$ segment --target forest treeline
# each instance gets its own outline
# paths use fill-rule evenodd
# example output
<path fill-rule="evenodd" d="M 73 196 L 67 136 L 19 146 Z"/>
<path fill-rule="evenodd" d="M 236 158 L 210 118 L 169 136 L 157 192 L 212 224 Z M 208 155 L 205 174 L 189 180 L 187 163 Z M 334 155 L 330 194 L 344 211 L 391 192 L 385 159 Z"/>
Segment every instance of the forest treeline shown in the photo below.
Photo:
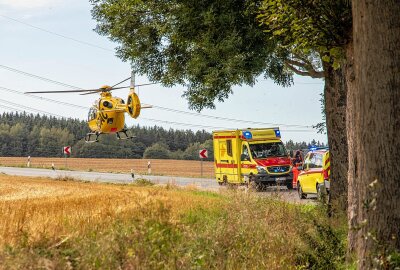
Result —
<path fill-rule="evenodd" d="M 62 146 L 72 146 L 72 157 L 89 158 L 133 158 L 182 159 L 189 160 L 198 159 L 198 150 L 204 148 L 209 151 L 209 160 L 213 160 L 212 134 L 206 131 L 201 131 L 166 129 L 157 126 L 149 127 L 134 126 L 129 129 L 129 133 L 137 137 L 132 140 L 117 140 L 114 135 L 101 135 L 98 143 L 85 144 L 84 137 L 89 130 L 85 121 L 74 119 L 66 119 L 23 113 L 2 113 L 0 117 L 0 156 L 9 156 L 17 157 L 24 156 L 47 157 L 62 157 Z M 314 140 L 309 143 L 304 142 L 296 143 L 290 140 L 286 144 L 288 150 L 304 149 L 312 145 L 324 146 Z"/>

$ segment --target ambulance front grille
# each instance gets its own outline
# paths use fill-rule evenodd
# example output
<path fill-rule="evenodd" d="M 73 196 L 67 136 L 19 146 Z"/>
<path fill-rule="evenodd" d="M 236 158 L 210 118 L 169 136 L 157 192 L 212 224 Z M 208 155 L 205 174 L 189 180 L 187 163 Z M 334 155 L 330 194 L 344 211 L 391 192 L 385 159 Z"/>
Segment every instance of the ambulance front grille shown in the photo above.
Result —
<path fill-rule="evenodd" d="M 290 166 L 270 166 L 272 167 L 268 167 L 267 169 L 269 173 L 285 173 L 289 172 L 290 168 Z"/>

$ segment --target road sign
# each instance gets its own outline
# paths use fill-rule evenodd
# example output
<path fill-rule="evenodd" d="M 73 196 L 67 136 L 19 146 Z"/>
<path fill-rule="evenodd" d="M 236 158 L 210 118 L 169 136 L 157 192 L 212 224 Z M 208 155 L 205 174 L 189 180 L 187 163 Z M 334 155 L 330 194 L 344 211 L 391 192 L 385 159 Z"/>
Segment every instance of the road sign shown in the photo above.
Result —
<path fill-rule="evenodd" d="M 71 147 L 70 146 L 66 146 L 64 147 L 63 148 L 63 154 L 66 155 L 71 155 Z"/>
<path fill-rule="evenodd" d="M 199 156 L 201 159 L 205 159 L 208 158 L 208 153 L 207 149 L 203 149 L 199 151 Z"/>

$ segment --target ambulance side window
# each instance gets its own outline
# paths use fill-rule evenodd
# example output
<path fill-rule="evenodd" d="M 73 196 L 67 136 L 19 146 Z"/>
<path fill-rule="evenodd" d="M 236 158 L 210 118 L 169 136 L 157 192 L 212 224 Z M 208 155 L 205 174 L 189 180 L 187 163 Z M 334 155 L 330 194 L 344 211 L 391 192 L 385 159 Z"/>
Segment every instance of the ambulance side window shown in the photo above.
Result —
<path fill-rule="evenodd" d="M 228 140 L 226 141 L 227 143 L 227 154 L 230 156 L 232 156 L 232 140 Z"/>
<path fill-rule="evenodd" d="M 309 168 L 310 162 L 311 164 L 311 159 L 313 154 L 311 153 L 309 153 L 305 158 L 304 164 L 303 167 L 304 170 L 308 170 Z"/>
<path fill-rule="evenodd" d="M 241 160 L 243 161 L 250 160 L 249 151 L 247 146 L 245 145 L 243 145 L 242 152 Z"/>
<path fill-rule="evenodd" d="M 322 168 L 322 156 L 319 154 L 314 154 L 311 159 L 310 166 L 310 168 Z"/>

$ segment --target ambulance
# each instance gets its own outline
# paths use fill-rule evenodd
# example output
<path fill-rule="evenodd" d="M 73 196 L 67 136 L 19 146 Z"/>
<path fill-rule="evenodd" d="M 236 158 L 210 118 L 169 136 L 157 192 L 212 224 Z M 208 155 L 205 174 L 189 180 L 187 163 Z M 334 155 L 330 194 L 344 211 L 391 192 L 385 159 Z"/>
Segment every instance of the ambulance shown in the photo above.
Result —
<path fill-rule="evenodd" d="M 281 140 L 281 134 L 279 128 L 270 128 L 250 129 L 239 130 L 225 130 L 213 132 L 213 141 L 216 179 L 219 184 L 242 184 L 251 185 L 260 190 L 267 186 L 274 185 L 284 185 L 289 189 L 293 189 L 293 180 L 291 160 Z"/>

